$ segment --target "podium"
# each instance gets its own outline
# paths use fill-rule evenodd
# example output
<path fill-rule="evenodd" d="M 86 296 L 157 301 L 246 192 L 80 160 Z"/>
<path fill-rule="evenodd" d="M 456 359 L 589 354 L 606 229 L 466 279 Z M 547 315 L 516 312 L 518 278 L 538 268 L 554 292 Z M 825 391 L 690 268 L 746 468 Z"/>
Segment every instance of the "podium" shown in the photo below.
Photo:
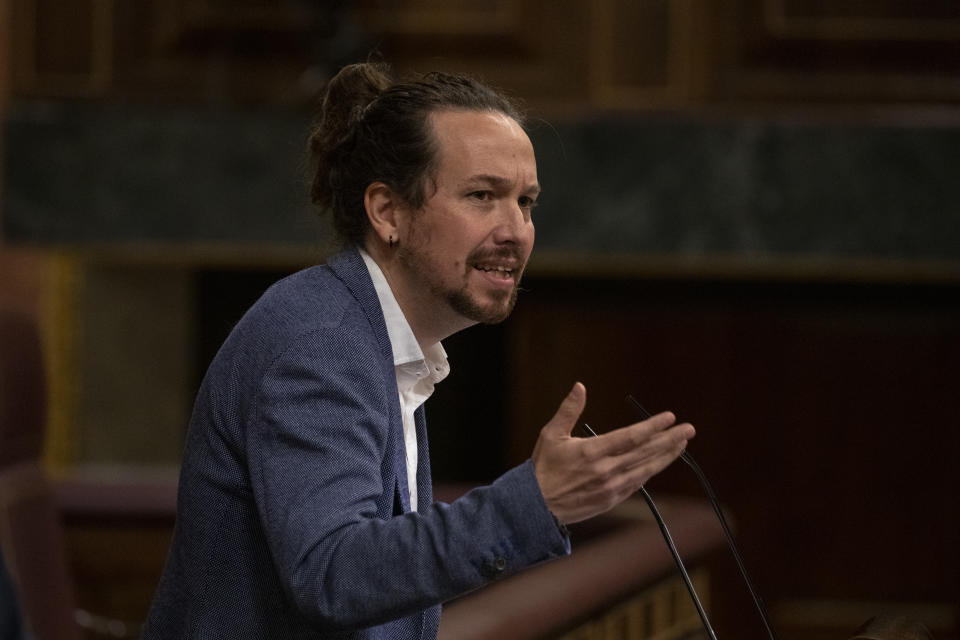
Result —
<path fill-rule="evenodd" d="M 698 634 L 701 624 L 659 531 L 642 498 L 628 500 L 605 515 L 571 526 L 573 553 L 567 557 L 537 566 L 493 583 L 444 606 L 439 635 L 440 640 L 518 640 L 540 638 L 563 640 L 673 640 Z M 176 478 L 170 474 L 164 476 L 128 478 L 111 482 L 97 477 L 76 476 L 54 483 L 56 497 L 67 528 L 68 554 L 79 582 L 84 584 L 83 607 L 130 620 L 140 620 L 145 615 L 165 554 L 175 512 Z M 706 558 L 724 545 L 720 528 L 707 502 L 663 498 L 657 501 L 704 604 L 709 610 L 710 576 Z M 437 499 L 449 501 L 465 492 L 466 487 L 437 486 Z M 83 561 L 87 557 L 97 557 L 95 564 Z"/>
<path fill-rule="evenodd" d="M 570 556 L 523 571 L 445 605 L 439 632 L 439 640 L 517 640 L 547 638 L 562 640 L 621 640 L 645 638 L 667 640 L 688 637 L 701 629 L 700 620 L 659 531 L 642 498 L 630 499 L 609 513 L 571 527 L 573 552 Z M 704 605 L 709 609 L 710 576 L 705 561 L 710 552 L 724 545 L 722 532 L 707 502 L 665 498 L 657 501 Z"/>

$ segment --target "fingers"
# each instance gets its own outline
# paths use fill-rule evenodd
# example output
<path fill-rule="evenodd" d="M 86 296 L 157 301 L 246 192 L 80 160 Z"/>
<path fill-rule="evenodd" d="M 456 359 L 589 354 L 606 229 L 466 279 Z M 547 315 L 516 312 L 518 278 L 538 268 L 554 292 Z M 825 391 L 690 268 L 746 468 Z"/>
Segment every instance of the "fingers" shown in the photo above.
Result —
<path fill-rule="evenodd" d="M 592 468 L 602 477 L 612 478 L 625 473 L 630 473 L 639 467 L 648 467 L 654 469 L 650 475 L 655 474 L 681 454 L 694 432 L 691 424 L 680 424 L 663 431 L 654 433 L 645 441 L 628 449 L 593 458 Z M 661 459 L 667 462 L 661 465 Z"/>
<path fill-rule="evenodd" d="M 607 453 L 599 454 L 597 450 L 587 457 L 593 460 L 590 467 L 604 489 L 625 496 L 631 494 L 653 476 L 661 471 L 683 453 L 689 439 L 696 435 L 693 426 L 687 423 L 664 427 L 673 420 L 672 414 L 661 414 L 648 420 L 593 439 L 595 443 L 605 436 L 617 435 L 617 438 L 608 438 L 608 442 L 599 442 Z M 589 439 L 583 444 L 590 444 Z"/>
<path fill-rule="evenodd" d="M 578 381 L 561 403 L 556 413 L 542 430 L 554 436 L 569 436 L 576 424 L 586 405 L 586 388 Z"/>
<path fill-rule="evenodd" d="M 613 458 L 605 458 L 594 467 L 595 471 L 594 481 L 588 485 L 594 500 L 615 505 L 638 490 L 649 480 L 668 466 L 680 456 L 686 447 L 687 439 L 664 436 L 658 436 L 660 442 L 656 443 L 651 442 L 643 454 L 632 452 Z"/>
<path fill-rule="evenodd" d="M 650 449 L 646 455 L 639 456 L 628 454 L 621 455 L 618 460 L 618 474 L 625 489 L 630 494 L 638 489 L 651 478 L 663 470 L 679 457 L 686 448 L 687 439 L 668 437 L 660 446 Z"/>
<path fill-rule="evenodd" d="M 664 432 L 673 426 L 677 420 L 672 412 L 662 412 L 642 422 L 633 424 L 599 436 L 585 443 L 588 447 L 588 455 L 593 458 L 617 455 L 626 452 L 634 451 L 649 444 L 658 434 Z M 690 424 L 677 425 L 681 430 L 674 432 L 674 437 L 684 437 L 688 439 L 694 437 L 693 428 Z"/>

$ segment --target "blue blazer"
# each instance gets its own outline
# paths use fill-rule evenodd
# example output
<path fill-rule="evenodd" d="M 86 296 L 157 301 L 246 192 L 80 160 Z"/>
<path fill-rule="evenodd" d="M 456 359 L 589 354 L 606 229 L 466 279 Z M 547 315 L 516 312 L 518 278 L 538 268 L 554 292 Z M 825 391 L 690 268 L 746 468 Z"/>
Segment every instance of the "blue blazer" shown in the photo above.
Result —
<path fill-rule="evenodd" d="M 504 575 L 569 552 L 569 542 L 546 507 L 529 461 L 451 504 L 433 504 L 423 407 L 417 413 L 419 511 L 410 512 L 401 418 L 390 343 L 376 293 L 362 258 L 350 249 L 321 266 L 306 269 L 274 284 L 240 321 L 217 354 L 201 385 L 192 415 L 180 477 L 177 519 L 171 549 L 142 637 L 150 639 L 287 638 L 427 639 L 436 637 L 441 603 Z"/>

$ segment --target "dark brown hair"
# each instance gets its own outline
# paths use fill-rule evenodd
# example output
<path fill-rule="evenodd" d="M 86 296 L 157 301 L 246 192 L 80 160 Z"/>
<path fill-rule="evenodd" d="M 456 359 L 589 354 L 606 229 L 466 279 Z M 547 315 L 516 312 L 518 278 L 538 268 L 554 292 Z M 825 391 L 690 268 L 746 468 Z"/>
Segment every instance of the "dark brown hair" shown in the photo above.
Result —
<path fill-rule="evenodd" d="M 410 207 L 419 208 L 425 201 L 425 181 L 433 175 L 436 151 L 428 116 L 433 112 L 447 110 L 468 110 L 502 112 L 523 125 L 522 115 L 514 103 L 497 91 L 471 78 L 438 72 L 429 73 L 411 81 L 394 83 L 386 64 L 364 63 L 345 66 L 328 84 L 317 123 L 312 129 L 309 141 L 312 176 L 311 197 L 314 203 L 332 212 L 334 228 L 345 243 L 362 246 L 369 224 L 364 205 L 364 192 L 371 183 L 379 181 L 389 185 Z"/>

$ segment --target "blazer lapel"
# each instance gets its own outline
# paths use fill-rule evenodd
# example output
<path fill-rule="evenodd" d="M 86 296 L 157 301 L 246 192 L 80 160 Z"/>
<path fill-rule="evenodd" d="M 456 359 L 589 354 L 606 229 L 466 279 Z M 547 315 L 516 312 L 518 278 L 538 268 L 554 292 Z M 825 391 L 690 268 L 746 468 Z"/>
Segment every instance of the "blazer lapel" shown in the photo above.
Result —
<path fill-rule="evenodd" d="M 396 479 L 395 490 L 403 512 L 410 512 L 409 488 L 407 482 L 405 452 L 402 423 L 393 362 L 393 354 L 381 306 L 374 286 L 362 257 L 355 249 L 350 248 L 333 256 L 327 261 L 327 265 L 349 290 L 364 312 L 373 330 L 383 356 L 385 377 L 391 384 L 387 390 L 389 413 L 388 419 L 391 426 L 391 452 Z M 418 451 L 420 437 L 418 427 Z"/>
<path fill-rule="evenodd" d="M 417 480 L 418 504 L 418 511 L 423 511 L 429 508 L 433 503 L 432 490 L 432 483 L 426 424 L 425 405 L 421 405 L 414 413 L 417 436 L 418 458 Z"/>
<path fill-rule="evenodd" d="M 327 265 L 345 285 L 360 305 L 370 324 L 373 329 L 382 353 L 393 368 L 393 354 L 381 306 L 374 286 L 362 257 L 355 249 L 348 249 L 333 256 L 328 260 Z"/>

